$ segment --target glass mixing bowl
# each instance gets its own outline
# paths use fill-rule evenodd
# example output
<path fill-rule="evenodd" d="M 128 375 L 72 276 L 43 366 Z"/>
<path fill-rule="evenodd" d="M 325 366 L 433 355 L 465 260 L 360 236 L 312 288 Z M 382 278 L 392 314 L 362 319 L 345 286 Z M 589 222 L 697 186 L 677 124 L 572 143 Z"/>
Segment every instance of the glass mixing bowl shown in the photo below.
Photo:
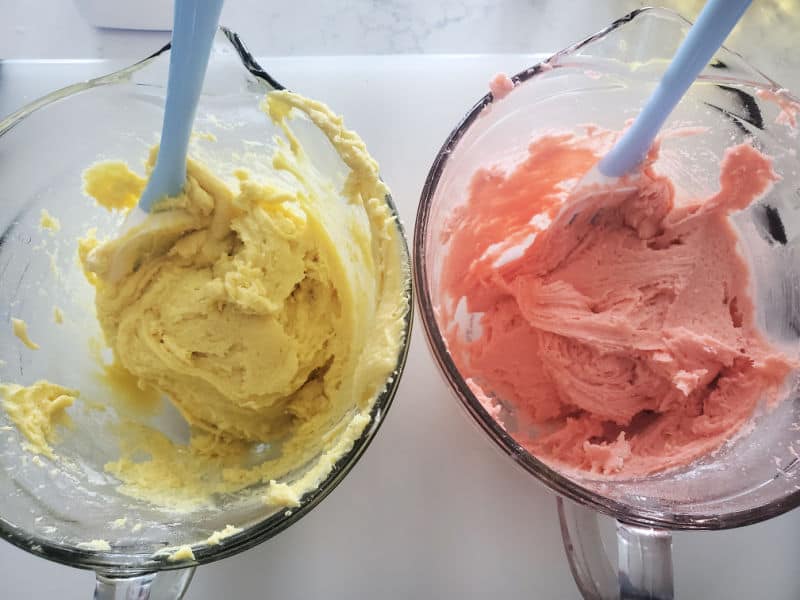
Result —
<path fill-rule="evenodd" d="M 190 567 L 227 557 L 258 544 L 296 522 L 321 501 L 349 472 L 375 435 L 393 399 L 406 358 L 412 318 L 410 275 L 403 290 L 409 303 L 395 369 L 372 406 L 370 423 L 345 455 L 339 456 L 320 485 L 302 497 L 300 506 L 291 509 L 266 507 L 262 488 L 245 490 L 188 514 L 175 513 L 119 493 L 116 480 L 102 470 L 105 463 L 118 457 L 116 437 L 108 428 L 118 410 L 131 417 L 90 374 L 97 368 L 89 353 L 90 339 L 102 340 L 93 305 L 94 289 L 87 283 L 77 262 L 77 240 L 92 225 L 100 235 L 112 235 L 122 218 L 99 209 L 80 194 L 82 170 L 99 159 L 121 159 L 138 168 L 157 139 L 162 120 L 169 55 L 168 45 L 152 56 L 118 72 L 54 92 L 0 121 L 0 323 L 0 381 L 28 384 L 43 378 L 81 390 L 83 397 L 114 406 L 115 410 L 86 410 L 80 401 L 68 411 L 75 427 L 63 431 L 57 451 L 64 461 L 32 460 L 4 411 L 0 411 L 0 536 L 26 550 L 50 560 L 98 571 L 97 597 L 180 597 L 192 574 Z M 271 152 L 274 136 L 282 133 L 258 108 L 266 92 L 282 88 L 253 59 L 235 34 L 223 28 L 216 38 L 194 129 L 217 138 L 212 144 L 204 134 L 193 140 L 190 155 L 222 165 L 221 174 L 243 165 L 257 172 L 266 167 L 259 158 Z M 309 120 L 294 119 L 293 127 L 321 172 L 339 186 L 348 170 L 326 139 Z M 160 416 L 137 415 L 162 431 L 173 432 L 186 426 L 167 402 Z M 27 320 L 32 338 L 43 343 L 37 353 L 25 349 L 11 336 L 11 317 Z M 170 563 L 162 549 L 191 544 L 195 560 Z M 38 226 L 42 208 L 60 219 L 62 229 L 55 236 Z M 203 542 L 213 533 L 229 525 L 242 529 L 215 546 Z M 95 539 L 108 540 L 110 551 L 78 545 Z M 55 304 L 66 315 L 61 326 L 52 322 Z M 409 268 L 408 250 L 403 240 L 400 254 Z M 153 572 L 184 569 L 154 577 Z M 317 456 L 298 474 L 316 464 Z M 399 238 L 405 239 L 398 219 Z M 390 197 L 386 201 L 397 213 Z"/>
<path fill-rule="evenodd" d="M 512 165 L 523 159 L 531 138 L 550 130 L 577 130 L 587 122 L 618 131 L 639 112 L 691 24 L 674 13 L 663 9 L 643 9 L 631 13 L 595 35 L 512 77 L 516 87 L 500 102 L 489 94 L 480 99 L 448 137 L 431 167 L 418 208 L 414 240 L 415 277 L 424 327 L 434 358 L 463 406 L 495 443 L 527 471 L 569 502 L 559 501 L 565 543 L 576 579 L 586 597 L 672 598 L 671 539 L 666 529 L 717 529 L 743 526 L 784 513 L 800 504 L 800 402 L 795 384 L 777 408 L 758 415 L 755 430 L 728 443 L 719 451 L 683 469 L 634 480 L 608 480 L 558 472 L 529 453 L 484 408 L 456 367 L 442 333 L 448 325 L 436 308 L 446 301 L 438 285 L 444 257 L 448 254 L 447 217 L 466 201 L 471 176 L 487 164 Z M 677 182 L 677 193 L 702 198 L 716 189 L 720 160 L 726 147 L 749 140 L 774 159 L 775 168 L 782 178 L 764 199 L 733 217 L 745 256 L 751 261 L 758 323 L 773 341 L 797 352 L 800 314 L 800 201 L 796 129 L 791 126 L 796 100 L 730 50 L 721 49 L 671 116 L 666 127 L 706 127 L 707 133 L 664 140 L 658 168 Z M 594 516 L 580 507 L 587 507 L 618 518 L 619 578 L 602 552 Z"/>

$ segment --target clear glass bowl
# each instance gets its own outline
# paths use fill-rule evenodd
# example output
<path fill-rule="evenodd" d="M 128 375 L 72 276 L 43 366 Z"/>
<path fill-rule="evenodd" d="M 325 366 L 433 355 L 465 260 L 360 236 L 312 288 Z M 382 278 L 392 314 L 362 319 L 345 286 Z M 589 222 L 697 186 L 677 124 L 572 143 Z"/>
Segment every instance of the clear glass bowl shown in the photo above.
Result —
<path fill-rule="evenodd" d="M 683 469 L 645 478 L 614 481 L 555 470 L 525 450 L 483 407 L 456 366 L 442 333 L 447 326 L 437 308 L 445 299 L 438 285 L 443 261 L 449 250 L 445 231 L 449 214 L 465 203 L 471 178 L 477 169 L 492 164 L 508 166 L 519 162 L 526 154 L 530 139 L 552 130 L 576 130 L 588 122 L 617 131 L 638 113 L 684 36 L 690 23 L 669 10 L 644 9 L 633 12 L 595 35 L 512 77 L 517 86 L 499 102 L 489 93 L 479 100 L 445 141 L 430 170 L 420 199 L 414 235 L 414 274 L 425 333 L 434 358 L 464 408 L 497 445 L 517 463 L 560 495 L 635 526 L 676 529 L 717 529 L 742 526 L 778 515 L 800 505 L 800 401 L 796 385 L 775 409 L 759 415 L 753 432 L 738 436 L 719 451 Z M 668 120 L 667 127 L 707 127 L 708 133 L 664 140 L 658 168 L 677 181 L 677 193 L 702 198 L 717 188 L 720 161 L 725 148 L 748 140 L 774 159 L 775 168 L 782 178 L 764 199 L 732 218 L 740 234 L 742 250 L 752 264 L 758 323 L 772 340 L 797 352 L 800 335 L 800 273 L 797 259 L 800 252 L 800 201 L 796 129 L 777 121 L 782 107 L 767 95 L 778 92 L 786 103 L 796 102 L 774 82 L 748 65 L 739 55 L 722 48 Z"/>
<path fill-rule="evenodd" d="M 81 194 L 81 170 L 101 159 L 122 159 L 139 170 L 158 136 L 162 120 L 169 45 L 148 58 L 116 73 L 65 88 L 30 104 L 0 122 L 0 180 L 4 181 L 0 202 L 0 310 L 0 381 L 30 384 L 41 377 L 82 391 L 82 397 L 102 403 L 109 399 L 107 389 L 91 381 L 96 366 L 89 355 L 89 339 L 102 339 L 94 314 L 93 291 L 78 266 L 76 241 L 93 225 L 100 235 L 111 235 L 122 219 L 99 209 Z M 115 435 L 106 427 L 116 411 L 83 410 L 81 401 L 69 411 L 75 427 L 63 434 L 57 450 L 69 467 L 47 461 L 41 468 L 20 445 L 20 436 L 0 410 L 0 490 L 0 536 L 27 551 L 69 565 L 94 569 L 112 577 L 204 564 L 240 552 L 261 542 L 296 522 L 318 504 L 349 472 L 376 433 L 394 397 L 406 359 L 412 319 L 411 277 L 404 287 L 409 306 L 395 369 L 371 410 L 371 423 L 318 487 L 301 498 L 301 505 L 290 510 L 270 508 L 262 501 L 263 489 L 249 489 L 189 514 L 177 514 L 119 493 L 116 480 L 102 470 L 105 463 L 118 457 Z M 197 135 L 189 154 L 224 166 L 246 166 L 257 171 L 266 167 L 249 156 L 269 154 L 279 131 L 258 107 L 266 92 L 283 87 L 260 68 L 235 34 L 223 28 L 215 41 L 194 129 L 216 137 L 213 143 Z M 347 169 L 311 121 L 297 120 L 298 133 L 320 170 L 334 182 L 341 182 Z M 42 342 L 39 352 L 26 351 L 11 337 L 10 317 L 26 319 L 32 339 Z M 195 561 L 169 562 L 158 550 L 192 543 Z M 38 227 L 41 208 L 60 218 L 61 230 L 55 237 Z M 212 532 L 224 529 L 229 524 L 243 530 L 212 547 L 202 543 Z M 164 430 L 180 427 L 180 417 L 168 406 L 153 424 Z M 83 550 L 77 544 L 99 538 L 110 542 L 111 551 Z M 63 326 L 53 323 L 54 304 L 66 314 Z M 114 529 L 109 523 L 126 516 L 126 526 Z M 403 240 L 401 255 L 410 269 L 407 247 Z M 398 219 L 399 238 L 405 239 Z M 396 214 L 391 197 L 386 201 Z"/>

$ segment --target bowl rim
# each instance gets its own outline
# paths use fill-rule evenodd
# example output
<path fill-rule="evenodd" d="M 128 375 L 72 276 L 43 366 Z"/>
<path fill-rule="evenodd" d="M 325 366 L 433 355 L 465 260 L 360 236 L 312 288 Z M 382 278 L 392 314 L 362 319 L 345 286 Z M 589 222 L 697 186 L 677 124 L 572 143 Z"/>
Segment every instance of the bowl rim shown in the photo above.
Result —
<path fill-rule="evenodd" d="M 433 199 L 443 172 L 453 152 L 467 131 L 477 119 L 494 101 L 493 93 L 489 92 L 478 100 L 449 134 L 434 159 L 426 178 L 421 194 L 416 217 L 413 240 L 413 270 L 420 318 L 428 347 L 441 373 L 449 385 L 450 390 L 470 416 L 498 448 L 529 474 L 536 478 L 551 490 L 573 501 L 629 524 L 676 530 L 720 530 L 754 524 L 780 515 L 800 506 L 800 489 L 768 504 L 726 514 L 666 512 L 635 507 L 603 496 L 584 487 L 538 459 L 517 442 L 487 411 L 461 376 L 439 328 L 432 299 L 427 263 L 428 225 Z M 559 66 L 553 64 L 561 57 L 571 54 L 633 21 L 648 17 L 667 17 L 691 25 L 690 21 L 670 9 L 645 7 L 631 12 L 594 34 L 513 75 L 511 79 L 516 85 Z M 723 46 L 723 50 L 737 57 L 756 74 L 763 77 L 763 81 L 751 86 L 769 86 L 778 91 L 780 86 L 752 67 L 737 54 Z M 609 479 L 606 484 L 613 485 L 615 480 Z"/>
<path fill-rule="evenodd" d="M 349 450 L 338 458 L 330 471 L 315 489 L 308 491 L 302 496 L 300 506 L 285 510 L 276 510 L 257 523 L 224 539 L 220 544 L 213 546 L 200 542 L 192 546 L 195 559 L 169 562 L 165 553 L 129 553 L 84 549 L 66 544 L 59 544 L 47 538 L 25 530 L 0 515 L 0 538 L 32 554 L 55 562 L 82 569 L 91 569 L 109 577 L 131 577 L 152 572 L 190 568 L 224 559 L 249 549 L 273 537 L 298 521 L 316 507 L 340 484 L 366 451 L 383 423 L 397 393 L 409 353 L 416 304 L 407 234 L 391 194 L 387 192 L 385 200 L 397 229 L 400 258 L 402 264 L 403 292 L 407 307 L 403 319 L 402 339 L 398 348 L 395 366 L 387 376 L 385 386 L 376 396 L 369 411 L 369 422 Z M 170 42 L 151 55 L 128 66 L 99 77 L 67 86 L 32 101 L 0 121 L 0 137 L 30 115 L 54 103 L 93 88 L 116 83 L 169 52 Z M 232 47 L 244 67 L 267 92 L 287 89 L 260 66 L 237 33 L 221 25 L 213 44 L 226 44 Z"/>

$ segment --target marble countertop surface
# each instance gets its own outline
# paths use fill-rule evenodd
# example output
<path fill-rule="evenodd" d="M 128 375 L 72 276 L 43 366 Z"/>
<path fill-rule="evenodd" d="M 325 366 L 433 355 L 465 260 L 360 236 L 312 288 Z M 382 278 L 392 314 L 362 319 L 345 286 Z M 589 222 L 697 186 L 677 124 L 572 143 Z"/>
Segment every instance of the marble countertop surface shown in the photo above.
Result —
<path fill-rule="evenodd" d="M 598 30 L 617 17 L 646 4 L 659 4 L 676 10 L 690 19 L 697 16 L 703 0 L 665 0 L 650 3 L 637 0 L 410 0 L 294 0 L 287 2 L 256 0 L 227 0 L 221 22 L 238 32 L 256 55 L 310 55 L 428 53 L 528 53 L 559 49 Z M 168 33 L 95 28 L 87 23 L 73 0 L 0 0 L 0 58 L 141 58 L 168 41 Z M 729 45 L 751 59 L 757 67 L 790 89 L 800 83 L 800 53 L 790 52 L 794 34 L 800 27 L 800 4 L 795 0 L 757 0 L 730 39 Z M 141 5 L 148 4 L 166 14 L 172 0 L 140 0 Z M 123 0 L 102 0 L 108 5 Z"/>

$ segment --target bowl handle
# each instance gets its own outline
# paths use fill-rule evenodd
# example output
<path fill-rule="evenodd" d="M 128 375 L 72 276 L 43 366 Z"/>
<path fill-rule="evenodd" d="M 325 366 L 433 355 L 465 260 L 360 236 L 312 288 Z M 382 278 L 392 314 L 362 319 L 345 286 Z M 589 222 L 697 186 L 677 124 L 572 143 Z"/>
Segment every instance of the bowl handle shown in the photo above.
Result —
<path fill-rule="evenodd" d="M 617 521 L 618 570 L 616 574 L 605 552 L 599 530 L 596 512 L 571 501 L 558 497 L 557 502 L 559 518 L 564 546 L 573 576 L 580 591 L 586 600 L 673 600 L 672 535 L 666 530 L 630 525 Z"/>
<path fill-rule="evenodd" d="M 131 576 L 99 572 L 96 573 L 96 585 L 93 598 L 97 600 L 126 600 L 134 598 L 138 600 L 182 600 L 195 572 L 195 566 L 186 569 L 162 571 L 155 573 L 147 573 Z"/>

